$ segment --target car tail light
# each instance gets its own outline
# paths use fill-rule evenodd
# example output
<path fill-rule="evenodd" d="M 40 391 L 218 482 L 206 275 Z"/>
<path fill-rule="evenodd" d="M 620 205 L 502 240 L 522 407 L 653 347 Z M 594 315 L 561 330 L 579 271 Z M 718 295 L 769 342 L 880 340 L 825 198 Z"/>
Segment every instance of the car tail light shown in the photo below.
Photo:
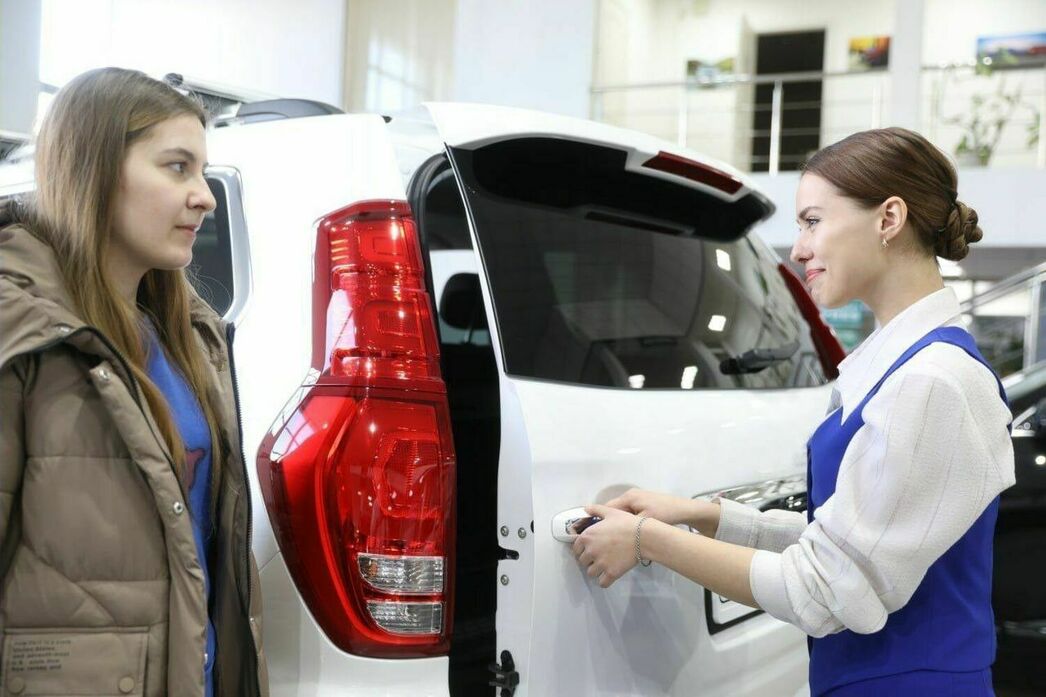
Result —
<path fill-rule="evenodd" d="M 732 195 L 742 188 L 743 183 L 733 176 L 709 165 L 676 155 L 662 151 L 655 156 L 645 161 L 642 166 L 652 169 L 672 174 L 703 184 L 707 185 Z"/>
<path fill-rule="evenodd" d="M 340 649 L 361 655 L 383 657 L 439 655 L 448 652 L 453 598 L 454 503 L 455 459 L 445 385 L 440 374 L 438 344 L 418 237 L 408 204 L 400 201 L 367 201 L 335 211 L 318 224 L 313 295 L 313 371 L 260 446 L 257 461 L 259 479 L 274 531 L 294 580 L 316 621 Z"/>
<path fill-rule="evenodd" d="M 786 264 L 780 263 L 779 270 L 804 319 L 810 327 L 811 338 L 819 357 L 823 371 L 828 378 L 834 380 L 839 376 L 838 365 L 846 356 L 845 351 L 831 327 L 825 322 L 819 310 L 798 276 Z"/>

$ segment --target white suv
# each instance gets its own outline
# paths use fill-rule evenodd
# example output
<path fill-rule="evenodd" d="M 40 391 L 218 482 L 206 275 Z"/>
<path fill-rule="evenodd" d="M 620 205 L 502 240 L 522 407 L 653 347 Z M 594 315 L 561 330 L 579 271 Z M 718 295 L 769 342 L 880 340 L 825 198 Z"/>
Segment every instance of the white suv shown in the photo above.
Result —
<path fill-rule="evenodd" d="M 757 506 L 805 507 L 805 439 L 822 416 L 840 348 L 797 279 L 750 229 L 774 212 L 772 204 L 732 169 L 646 135 L 567 117 L 476 105 L 434 104 L 408 119 L 342 113 L 315 103 L 281 101 L 241 106 L 240 115 L 209 133 L 210 182 L 219 204 L 197 240 L 197 287 L 236 328 L 234 347 L 243 435 L 253 494 L 253 546 L 262 577 L 266 647 L 273 695 L 530 695 L 793 695 L 806 685 L 806 645 L 798 629 L 714 595 L 658 566 L 636 569 L 606 591 L 587 578 L 571 555 L 566 524 L 585 503 L 605 501 L 632 486 L 696 496 L 722 491 Z M 27 190 L 32 172 L 17 164 L 0 168 L 0 198 Z"/>

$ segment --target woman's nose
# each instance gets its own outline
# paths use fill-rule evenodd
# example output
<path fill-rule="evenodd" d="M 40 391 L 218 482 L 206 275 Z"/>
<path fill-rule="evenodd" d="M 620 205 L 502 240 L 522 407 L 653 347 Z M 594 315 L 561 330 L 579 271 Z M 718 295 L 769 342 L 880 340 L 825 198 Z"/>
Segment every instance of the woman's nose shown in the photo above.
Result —
<path fill-rule="evenodd" d="M 810 257 L 807 251 L 803 245 L 802 245 L 801 237 L 796 240 L 791 250 L 790 259 L 795 263 L 800 264 L 804 264 Z"/>
<path fill-rule="evenodd" d="M 199 186 L 196 187 L 190 195 L 190 199 L 189 204 L 191 208 L 199 208 L 206 212 L 210 212 L 216 208 L 216 200 L 205 180 L 202 180 Z"/>

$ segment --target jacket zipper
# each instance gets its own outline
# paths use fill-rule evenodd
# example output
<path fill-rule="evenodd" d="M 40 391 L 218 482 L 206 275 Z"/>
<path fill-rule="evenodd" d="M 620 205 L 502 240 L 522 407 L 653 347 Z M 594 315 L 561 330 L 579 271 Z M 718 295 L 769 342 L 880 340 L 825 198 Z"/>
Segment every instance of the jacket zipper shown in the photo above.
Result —
<path fill-rule="evenodd" d="M 244 567 L 247 592 L 246 597 L 246 609 L 249 622 L 252 618 L 251 613 L 252 580 L 250 570 L 250 552 L 252 544 L 253 530 L 253 519 L 252 504 L 248 472 L 243 451 L 244 446 L 241 410 L 237 375 L 235 369 L 233 346 L 235 328 L 232 323 L 228 323 L 226 329 L 226 341 L 229 363 L 229 369 L 233 392 L 239 441 L 239 449 L 238 458 L 242 466 L 243 480 L 246 489 L 244 493 L 247 507 L 247 532 L 244 556 Z M 249 627 L 249 634 L 253 651 L 257 656 L 257 648 L 254 641 L 253 628 Z"/>

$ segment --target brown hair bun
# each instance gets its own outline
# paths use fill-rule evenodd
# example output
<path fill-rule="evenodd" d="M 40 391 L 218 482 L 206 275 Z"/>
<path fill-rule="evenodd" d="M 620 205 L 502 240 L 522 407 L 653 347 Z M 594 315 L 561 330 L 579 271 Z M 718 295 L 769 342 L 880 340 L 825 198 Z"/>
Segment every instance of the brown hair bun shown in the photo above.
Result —
<path fill-rule="evenodd" d="M 953 261 L 960 261 L 969 254 L 969 245 L 980 241 L 984 235 L 978 224 L 978 215 L 976 211 L 961 201 L 956 201 L 943 227 L 937 231 L 934 249 L 935 255 Z"/>
<path fill-rule="evenodd" d="M 957 174 L 954 166 L 942 151 L 916 132 L 896 127 L 857 132 L 816 152 L 803 167 L 804 171 L 822 177 L 864 209 L 873 209 L 892 196 L 901 196 L 907 207 L 907 217 L 913 231 L 917 249 L 928 256 L 933 255 L 957 262 L 969 254 L 969 245 L 983 239 L 976 211 L 957 199 Z"/>

